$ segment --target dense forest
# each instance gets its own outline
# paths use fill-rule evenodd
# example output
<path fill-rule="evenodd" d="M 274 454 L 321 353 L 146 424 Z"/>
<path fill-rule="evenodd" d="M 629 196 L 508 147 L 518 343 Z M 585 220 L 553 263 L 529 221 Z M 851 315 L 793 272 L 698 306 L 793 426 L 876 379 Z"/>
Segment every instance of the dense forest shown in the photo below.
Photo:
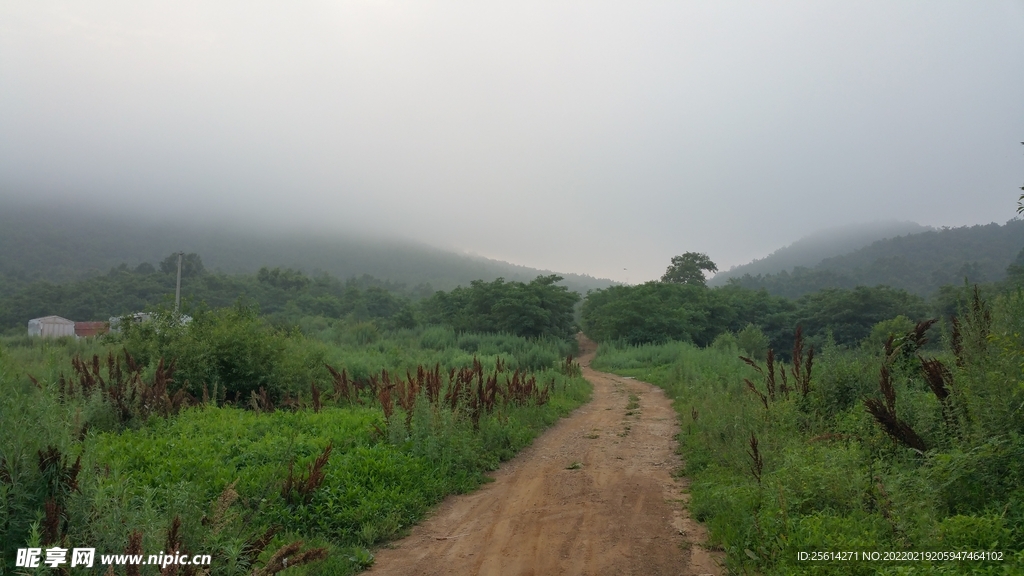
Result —
<path fill-rule="evenodd" d="M 262 268 L 255 274 L 227 274 L 207 271 L 199 254 L 189 254 L 184 257 L 182 289 L 185 312 L 200 306 L 215 308 L 229 306 L 240 298 L 257 305 L 270 320 L 278 324 L 295 323 L 300 317 L 309 315 L 336 318 L 349 316 L 356 321 L 373 319 L 390 320 L 408 307 L 408 297 L 421 298 L 433 293 L 429 286 L 408 287 L 366 276 L 343 281 L 325 274 L 312 278 L 294 269 Z M 175 290 L 177 257 L 170 254 L 158 269 L 146 262 L 130 269 L 125 264 L 114 268 L 105 274 L 77 281 L 58 284 L 45 281 L 36 281 L 9 292 L 0 301 L 0 326 L 8 330 L 23 326 L 28 319 L 52 314 L 78 321 L 103 320 L 172 303 Z"/>
<path fill-rule="evenodd" d="M 751 289 L 764 289 L 773 294 L 794 298 L 826 288 L 852 289 L 858 286 L 886 285 L 926 297 L 936 294 L 943 285 L 970 283 L 986 283 L 1004 280 L 1009 264 L 1021 264 L 1021 251 L 1024 246 L 1024 221 L 1014 219 L 1003 225 L 993 224 L 925 231 L 877 241 L 868 246 L 846 254 L 832 256 L 817 263 L 775 273 L 732 275 L 728 282 Z"/>
<path fill-rule="evenodd" d="M 755 349 L 766 349 L 771 346 L 786 353 L 786 343 L 792 341 L 797 326 L 801 326 L 810 341 L 821 344 L 829 340 L 845 346 L 855 346 L 868 336 L 876 323 L 898 317 L 922 318 L 933 312 L 933 307 L 922 298 L 905 291 L 882 286 L 847 289 L 825 289 L 794 300 L 772 295 L 764 290 L 751 290 L 737 286 L 710 288 L 654 282 L 637 286 L 613 287 L 590 294 L 582 308 L 582 327 L 589 336 L 601 342 L 621 342 L 635 345 L 673 341 L 690 342 L 702 347 L 711 345 L 716 339 L 737 334 L 744 338 L 754 337 L 760 344 Z"/>
<path fill-rule="evenodd" d="M 342 281 L 327 274 L 311 277 L 291 268 L 262 268 L 255 274 L 229 274 L 208 272 L 201 257 L 194 253 L 183 256 L 182 274 L 183 314 L 228 307 L 239 303 L 256 308 L 269 324 L 285 328 L 339 321 L 349 325 L 368 322 L 381 329 L 411 328 L 423 324 L 443 324 L 465 332 L 494 331 L 529 337 L 552 336 L 565 339 L 575 333 L 574 308 L 581 295 L 559 284 L 559 275 L 539 276 L 530 282 L 506 281 L 503 277 L 487 283 L 479 279 L 449 292 L 433 291 L 427 284 L 411 287 L 366 276 Z M 125 264 L 110 270 L 106 275 L 58 285 L 43 281 L 32 283 L 0 299 L 0 326 L 12 335 L 24 333 L 26 319 L 53 314 L 76 320 L 101 320 L 145 310 L 166 309 L 173 303 L 178 259 L 172 253 L 161 262 L 159 268 L 143 263 L 131 270 Z"/>
<path fill-rule="evenodd" d="M 689 342 L 701 347 L 737 337 L 752 344 L 740 346 L 753 355 L 762 355 L 768 347 L 776 348 L 784 358 L 799 326 L 808 342 L 820 347 L 828 343 L 855 348 L 869 338 L 878 339 L 879 325 L 890 322 L 889 329 L 928 318 L 949 319 L 960 311 L 971 290 L 969 283 L 944 284 L 928 298 L 905 290 L 884 285 L 819 288 L 796 297 L 773 294 L 763 287 L 751 289 L 736 281 L 717 287 L 709 287 L 702 273 L 716 266 L 703 254 L 688 253 L 674 259 L 663 279 L 633 286 L 615 286 L 589 293 L 581 308 L 580 321 L 582 329 L 597 341 L 636 345 L 674 341 Z M 995 294 L 1014 289 L 1024 283 L 1024 265 L 1015 262 L 1007 266 L 1001 281 L 974 284 L 982 294 Z M 678 263 L 689 261 L 690 273 L 678 273 Z"/>

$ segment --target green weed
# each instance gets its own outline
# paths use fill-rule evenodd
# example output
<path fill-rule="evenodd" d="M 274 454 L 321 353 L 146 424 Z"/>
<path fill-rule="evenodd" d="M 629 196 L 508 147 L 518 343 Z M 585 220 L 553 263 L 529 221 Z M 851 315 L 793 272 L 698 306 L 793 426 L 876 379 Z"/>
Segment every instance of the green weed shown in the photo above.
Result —
<path fill-rule="evenodd" d="M 702 348 L 679 342 L 635 347 L 602 343 L 593 367 L 643 379 L 661 386 L 675 402 L 682 429 L 680 447 L 686 474 L 691 477 L 691 512 L 708 526 L 712 545 L 725 549 L 729 569 L 738 573 L 785 574 L 845 574 L 908 573 L 905 566 L 865 563 L 799 563 L 796 552 L 810 550 L 941 550 L 958 547 L 980 550 L 1018 551 L 1024 543 L 1024 414 L 1018 409 L 1024 402 L 1024 336 L 1024 295 L 1001 296 L 990 307 L 977 297 L 967 303 L 946 341 L 948 348 L 929 358 L 915 327 L 887 353 L 872 344 L 850 348 L 829 345 L 814 357 L 812 370 L 805 350 L 792 356 L 804 359 L 798 372 L 774 358 L 771 371 L 757 360 L 748 365 L 739 359 L 731 341 Z M 1024 570 L 1022 555 L 1008 552 L 1005 562 L 937 563 L 915 569 L 925 573 L 1018 573 Z M 880 327 L 872 343 L 893 326 L 907 327 L 901 319 Z M 912 344 L 916 354 L 903 355 L 899 352 Z"/>

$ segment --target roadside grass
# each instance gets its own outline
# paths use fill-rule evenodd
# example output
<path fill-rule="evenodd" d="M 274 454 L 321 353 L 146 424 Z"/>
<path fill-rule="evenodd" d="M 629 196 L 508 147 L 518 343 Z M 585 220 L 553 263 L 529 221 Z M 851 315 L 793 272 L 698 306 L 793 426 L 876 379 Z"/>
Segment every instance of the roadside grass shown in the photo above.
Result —
<path fill-rule="evenodd" d="M 644 380 L 662 387 L 673 400 L 681 422 L 680 451 L 691 486 L 691 512 L 709 527 L 710 544 L 725 551 L 729 570 L 735 573 L 784 574 L 1024 574 L 1024 420 L 1022 416 L 1024 352 L 1024 295 L 997 300 L 990 309 L 982 302 L 961 316 L 957 346 L 940 353 L 948 396 L 941 400 L 932 388 L 918 356 L 894 351 L 888 357 L 868 349 L 842 349 L 831 344 L 815 356 L 807 395 L 799 393 L 792 364 L 775 363 L 788 374 L 788 392 L 783 394 L 781 375 L 774 380 L 774 399 L 769 394 L 766 366 L 761 373 L 739 359 L 739 352 L 731 347 L 701 349 L 686 343 L 640 346 L 601 343 L 593 368 Z M 797 553 L 811 551 L 963 551 L 999 553 L 1003 561 L 975 560 L 920 562 L 801 562 Z M 888 379 L 898 419 L 922 441 L 925 451 L 908 445 L 915 440 L 898 426 L 888 430 L 866 407 L 866 399 L 879 398 L 884 410 L 887 401 L 879 382 Z"/>
<path fill-rule="evenodd" d="M 358 345 L 294 334 L 260 336 L 284 346 L 275 374 L 305 375 L 277 388 L 277 396 L 263 400 L 255 390 L 233 402 L 212 393 L 209 402 L 184 402 L 179 410 L 162 414 L 135 398 L 126 417 L 113 397 L 99 388 L 69 394 L 59 382 L 82 377 L 69 364 L 72 357 L 127 360 L 124 349 L 188 349 L 200 355 L 202 342 L 161 342 L 169 333 L 146 336 L 154 341 L 0 339 L 0 531 L 0 574 L 14 574 L 14 549 L 31 545 L 94 546 L 98 553 L 123 553 L 134 530 L 141 533 L 143 552 L 177 549 L 214 556 L 213 574 L 242 575 L 268 566 L 274 553 L 301 539 L 305 550 L 325 549 L 327 559 L 289 567 L 288 574 L 351 574 L 373 564 L 372 548 L 401 535 L 447 494 L 467 492 L 487 481 L 486 473 L 516 454 L 546 428 L 591 398 L 589 382 L 561 368 L 573 344 L 503 335 L 459 335 L 441 327 L 378 334 Z M 345 371 L 350 390 L 342 395 L 326 368 L 308 363 L 310 357 Z M 156 354 L 138 371 L 140 383 L 161 383 Z M 440 374 L 434 398 L 417 381 L 417 367 Z M 217 369 L 217 364 L 192 357 L 193 373 Z M 97 373 L 108 387 L 115 380 L 100 359 Z M 476 371 L 453 392 L 460 369 Z M 187 384 L 171 381 L 165 400 Z M 197 393 L 203 386 L 190 381 L 187 389 Z M 260 350 L 260 342 L 234 351 Z M 142 574 L 158 573 L 145 565 Z"/>

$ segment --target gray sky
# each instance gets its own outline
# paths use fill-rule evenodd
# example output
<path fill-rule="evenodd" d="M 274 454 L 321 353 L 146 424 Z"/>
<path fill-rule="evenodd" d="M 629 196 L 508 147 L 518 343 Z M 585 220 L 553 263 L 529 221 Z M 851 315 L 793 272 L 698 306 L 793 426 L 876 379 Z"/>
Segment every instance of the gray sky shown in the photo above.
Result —
<path fill-rule="evenodd" d="M 723 269 L 760 257 L 821 227 L 883 219 L 911 220 L 934 226 L 1004 222 L 1014 215 L 1024 169 L 1024 1 L 868 2 L 408 2 L 65 2 L 0 0 L 0 197 L 58 200 L 171 216 L 183 213 L 311 230 L 369 230 L 532 266 L 638 282 L 660 276 L 673 254 L 704 251 Z"/>

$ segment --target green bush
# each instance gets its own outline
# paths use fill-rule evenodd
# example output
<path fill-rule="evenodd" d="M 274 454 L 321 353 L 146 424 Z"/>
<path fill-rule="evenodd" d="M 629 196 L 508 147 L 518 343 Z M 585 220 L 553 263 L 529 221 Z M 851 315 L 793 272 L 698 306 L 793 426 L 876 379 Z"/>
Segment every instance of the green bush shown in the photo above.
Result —
<path fill-rule="evenodd" d="M 711 347 L 717 350 L 724 351 L 724 352 L 735 351 L 738 353 L 739 345 L 736 336 L 727 331 L 718 335 L 712 343 Z"/>
<path fill-rule="evenodd" d="M 761 329 L 753 324 L 748 324 L 744 329 L 737 333 L 736 338 L 737 344 L 740 349 L 748 357 L 760 361 L 764 361 L 766 357 L 770 342 L 768 338 L 761 330 Z"/>
<path fill-rule="evenodd" d="M 322 365 L 324 354 L 322 347 L 308 345 L 299 332 L 289 332 L 274 328 L 261 318 L 256 307 L 239 303 L 233 307 L 219 310 L 198 310 L 190 322 L 179 322 L 172 313 L 158 313 L 154 320 L 138 324 L 126 322 L 123 334 L 113 337 L 138 361 L 153 368 L 161 358 L 166 362 L 175 361 L 177 370 L 175 379 L 197 397 L 202 396 L 204 385 L 212 395 L 216 389 L 218 399 L 246 403 L 253 392 L 265 389 L 273 400 L 277 401 L 287 393 L 294 395 L 307 389 L 311 381 L 325 381 L 326 375 Z"/>
<path fill-rule="evenodd" d="M 430 350 L 442 350 L 456 345 L 457 339 L 454 330 L 448 327 L 440 326 L 431 326 L 424 329 L 421 333 L 419 343 L 420 347 Z"/>
<path fill-rule="evenodd" d="M 945 518 L 940 522 L 938 527 L 939 535 L 938 539 L 950 549 L 989 550 L 1004 550 L 1013 545 L 1012 530 L 1007 526 L 1006 519 L 1000 515 L 970 516 L 956 515 Z"/>

